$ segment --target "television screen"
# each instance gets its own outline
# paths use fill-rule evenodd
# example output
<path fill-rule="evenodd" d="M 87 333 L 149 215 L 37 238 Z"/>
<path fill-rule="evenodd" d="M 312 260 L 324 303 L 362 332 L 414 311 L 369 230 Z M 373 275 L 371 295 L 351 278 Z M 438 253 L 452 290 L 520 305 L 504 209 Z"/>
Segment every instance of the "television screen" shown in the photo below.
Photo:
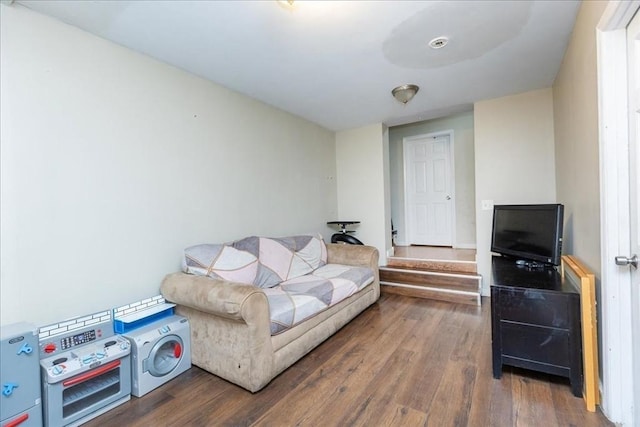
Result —
<path fill-rule="evenodd" d="M 519 259 L 554 265 L 559 265 L 562 245 L 563 217 L 563 204 L 540 204 L 538 205 L 495 205 L 494 209 L 491 251 L 497 253 Z"/>

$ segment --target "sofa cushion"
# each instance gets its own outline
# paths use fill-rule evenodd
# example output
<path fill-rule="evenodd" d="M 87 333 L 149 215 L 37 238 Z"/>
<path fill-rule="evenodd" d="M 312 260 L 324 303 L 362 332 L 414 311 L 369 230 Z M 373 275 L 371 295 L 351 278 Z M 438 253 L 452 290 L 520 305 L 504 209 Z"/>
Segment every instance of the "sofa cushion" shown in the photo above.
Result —
<path fill-rule="evenodd" d="M 214 278 L 243 283 L 252 284 L 256 278 L 259 265 L 257 257 L 247 251 L 239 250 L 230 245 L 212 244 L 201 244 L 184 249 L 185 255 L 182 268 L 185 273 L 207 276 Z"/>
<path fill-rule="evenodd" d="M 313 273 L 291 279 L 283 282 L 278 286 L 264 290 L 269 303 L 271 326 L 271 334 L 275 335 L 288 329 L 302 321 L 338 303 L 363 288 L 374 280 L 374 272 L 369 268 L 333 264 L 329 264 L 315 270 Z"/>
<path fill-rule="evenodd" d="M 268 238 L 252 236 L 227 244 L 205 244 L 193 246 L 185 249 L 185 257 L 183 263 L 183 271 L 191 274 L 206 275 L 213 278 L 239 282 L 249 284 L 253 284 L 262 288 L 268 288 L 276 285 L 283 281 L 305 275 L 326 264 L 327 260 L 327 251 L 326 246 L 321 236 L 302 235 L 282 238 Z"/>
<path fill-rule="evenodd" d="M 321 236 L 302 235 L 282 238 L 260 238 L 259 251 L 259 260 L 262 267 L 274 273 L 271 277 L 263 277 L 254 284 L 264 288 L 273 286 L 281 282 L 305 275 L 326 264 L 327 258 L 326 246 Z"/>

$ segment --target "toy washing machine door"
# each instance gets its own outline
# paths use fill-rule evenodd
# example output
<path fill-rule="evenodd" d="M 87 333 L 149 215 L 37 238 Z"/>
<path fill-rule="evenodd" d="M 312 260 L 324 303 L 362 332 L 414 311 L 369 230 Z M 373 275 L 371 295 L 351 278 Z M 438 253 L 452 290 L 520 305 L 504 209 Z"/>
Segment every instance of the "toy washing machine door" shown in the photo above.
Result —
<path fill-rule="evenodd" d="M 149 353 L 149 357 L 144 361 L 143 372 L 149 372 L 152 376 L 161 377 L 166 375 L 173 371 L 178 365 L 182 359 L 184 346 L 181 338 L 175 335 L 170 335 L 162 338 L 155 344 Z"/>

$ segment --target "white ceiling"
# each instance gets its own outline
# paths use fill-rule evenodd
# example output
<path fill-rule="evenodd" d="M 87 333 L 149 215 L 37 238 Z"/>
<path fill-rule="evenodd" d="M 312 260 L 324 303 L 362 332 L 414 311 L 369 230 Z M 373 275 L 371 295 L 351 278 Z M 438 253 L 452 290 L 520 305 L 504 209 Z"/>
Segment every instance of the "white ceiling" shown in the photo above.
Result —
<path fill-rule="evenodd" d="M 580 3 L 572 1 L 295 1 L 293 6 L 273 0 L 251 1 L 64 1 L 25 0 L 16 2 L 34 10 L 49 15 L 94 34 L 183 69 L 333 130 L 342 130 L 380 122 L 391 126 L 428 119 L 471 109 L 474 102 L 551 86 L 561 63 Z M 406 83 L 418 84 L 421 90 L 407 106 L 398 102 L 390 95 L 393 87 Z M 436 36 L 446 36 L 451 40 L 445 48 L 433 51 L 427 43 Z"/>

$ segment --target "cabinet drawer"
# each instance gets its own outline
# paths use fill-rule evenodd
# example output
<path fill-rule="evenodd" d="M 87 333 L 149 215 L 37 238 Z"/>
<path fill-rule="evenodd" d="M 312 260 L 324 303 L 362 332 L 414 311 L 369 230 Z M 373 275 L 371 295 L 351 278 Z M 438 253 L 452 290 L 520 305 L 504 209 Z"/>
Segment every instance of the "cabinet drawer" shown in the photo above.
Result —
<path fill-rule="evenodd" d="M 563 294 L 551 293 L 535 289 L 503 288 L 499 290 L 499 302 L 500 318 L 504 320 L 508 320 L 558 328 L 569 328 L 569 314 L 568 300 L 567 296 Z"/>
<path fill-rule="evenodd" d="M 569 336 L 569 332 L 552 328 L 539 327 L 502 321 L 500 325 L 500 330 L 503 356 L 510 356 L 542 363 L 565 367 L 570 365 Z"/>

